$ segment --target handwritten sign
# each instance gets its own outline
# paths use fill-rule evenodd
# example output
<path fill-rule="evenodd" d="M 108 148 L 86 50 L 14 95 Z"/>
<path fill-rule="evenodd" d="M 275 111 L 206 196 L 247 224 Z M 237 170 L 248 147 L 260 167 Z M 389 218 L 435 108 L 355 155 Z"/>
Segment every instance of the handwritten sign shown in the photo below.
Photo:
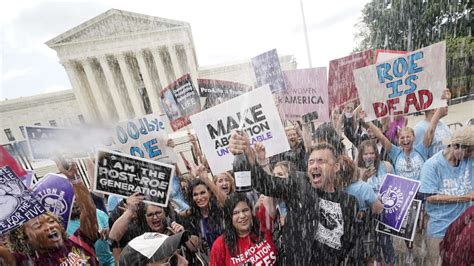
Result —
<path fill-rule="evenodd" d="M 447 101 L 441 99 L 443 92 L 446 88 L 446 47 L 445 42 L 440 42 L 405 55 L 401 55 L 384 62 L 354 70 L 354 76 L 363 110 L 367 113 L 366 122 L 391 115 L 404 115 L 421 111 L 442 107 L 447 105 Z"/>

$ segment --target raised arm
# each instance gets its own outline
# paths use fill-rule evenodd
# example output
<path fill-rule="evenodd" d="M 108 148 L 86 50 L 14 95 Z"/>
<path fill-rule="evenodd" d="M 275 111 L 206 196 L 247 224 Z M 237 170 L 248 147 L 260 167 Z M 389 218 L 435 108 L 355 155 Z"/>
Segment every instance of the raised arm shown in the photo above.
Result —
<path fill-rule="evenodd" d="M 252 187 L 264 195 L 272 197 L 281 198 L 290 197 L 291 192 L 297 179 L 297 177 L 285 179 L 272 176 L 265 171 L 257 162 L 255 152 L 249 145 L 249 140 L 247 135 L 241 135 L 234 132 L 231 136 L 229 148 L 230 152 L 235 155 L 243 153 L 245 154 L 251 167 L 251 177 Z"/>
<path fill-rule="evenodd" d="M 219 206 L 221 208 L 225 207 L 224 206 L 225 201 L 227 198 L 227 196 L 224 191 L 219 188 L 216 184 L 210 180 L 208 176 L 208 172 L 205 166 L 201 164 L 197 166 L 196 166 L 192 164 L 192 168 L 191 173 L 194 177 L 199 178 L 201 179 L 212 192 L 216 198 Z"/>
<path fill-rule="evenodd" d="M 423 139 L 423 144 L 426 148 L 430 147 L 434 138 L 436 128 L 438 123 L 441 118 L 447 115 L 448 111 L 448 107 L 441 107 L 436 110 L 435 113 L 432 118 Z"/>
<path fill-rule="evenodd" d="M 77 174 L 77 167 L 75 163 L 72 163 L 70 169 L 65 169 L 60 161 L 56 161 L 57 166 L 61 173 L 65 175 L 71 183 L 73 187 L 76 202 L 80 208 L 81 212 L 80 217 L 80 229 L 84 235 L 94 242 L 98 237 L 98 226 L 96 212 L 96 208 L 90 193 L 88 189 L 84 184 L 81 179 Z"/>
<path fill-rule="evenodd" d="M 371 122 L 368 122 L 368 125 L 376 137 L 380 142 L 386 151 L 386 152 L 390 152 L 391 148 L 392 148 L 392 144 L 388 138 L 384 135 L 380 129 Z"/>
<path fill-rule="evenodd" d="M 113 224 L 110 230 L 109 235 L 109 239 L 116 241 L 120 241 L 128 230 L 128 226 L 136 216 L 136 213 L 138 209 L 138 205 L 145 197 L 140 195 L 138 191 L 131 196 L 127 200 L 127 205 L 126 209 L 123 213 Z M 117 208 L 121 208 L 118 205 Z"/>

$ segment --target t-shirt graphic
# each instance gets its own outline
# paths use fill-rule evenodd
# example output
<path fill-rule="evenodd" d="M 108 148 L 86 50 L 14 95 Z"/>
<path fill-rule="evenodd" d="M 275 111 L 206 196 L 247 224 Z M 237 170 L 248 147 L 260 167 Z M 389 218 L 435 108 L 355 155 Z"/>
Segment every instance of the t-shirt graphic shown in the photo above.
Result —
<path fill-rule="evenodd" d="M 401 148 L 397 146 L 393 145 L 390 151 L 389 155 L 394 165 L 395 174 L 404 177 L 415 180 L 419 180 L 421 168 L 426 160 L 428 153 L 428 149 L 422 144 L 420 144 L 415 146 L 409 157 L 407 157 Z"/>
<path fill-rule="evenodd" d="M 316 239 L 320 242 L 332 248 L 339 249 L 341 248 L 341 237 L 344 232 L 344 224 L 343 220 L 342 211 L 339 203 L 332 202 L 324 199 L 320 199 L 319 202 L 320 214 L 319 223 L 316 236 Z"/>

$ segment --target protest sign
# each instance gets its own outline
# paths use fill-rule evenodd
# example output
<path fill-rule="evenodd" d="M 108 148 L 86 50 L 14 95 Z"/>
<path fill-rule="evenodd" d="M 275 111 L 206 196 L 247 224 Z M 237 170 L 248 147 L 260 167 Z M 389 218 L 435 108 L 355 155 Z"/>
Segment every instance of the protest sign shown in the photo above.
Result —
<path fill-rule="evenodd" d="M 0 167 L 9 166 L 16 175 L 20 177 L 26 175 L 27 173 L 26 171 L 6 149 L 1 144 L 0 149 Z"/>
<path fill-rule="evenodd" d="M 207 159 L 212 172 L 216 174 L 231 170 L 234 156 L 229 152 L 228 145 L 232 130 L 237 129 L 242 119 L 243 121 L 243 131 L 247 133 L 252 145 L 256 142 L 264 142 L 267 157 L 289 150 L 289 145 L 286 139 L 286 135 L 283 127 L 269 87 L 267 85 L 237 97 L 226 102 L 194 115 L 190 117 L 194 129 L 199 139 L 203 152 Z"/>
<path fill-rule="evenodd" d="M 420 185 L 420 181 L 411 179 L 391 174 L 387 174 L 384 179 L 380 188 L 379 193 L 383 206 L 383 210 L 381 214 L 381 223 L 397 231 L 399 231 L 415 196 Z"/>
<path fill-rule="evenodd" d="M 330 112 L 336 107 L 339 107 L 346 103 L 356 101 L 358 97 L 356 85 L 354 82 L 354 78 L 352 73 L 354 69 L 356 69 L 370 65 L 372 61 L 372 50 L 369 50 L 352 54 L 348 56 L 330 61 L 329 64 L 328 86 L 329 104 Z"/>
<path fill-rule="evenodd" d="M 169 118 L 172 129 L 175 131 L 190 124 L 189 116 L 200 111 L 200 99 L 196 89 L 193 85 L 190 74 L 186 74 L 170 84 L 160 92 L 160 97 L 163 109 Z"/>
<path fill-rule="evenodd" d="M 251 59 L 252 64 L 256 78 L 257 82 L 256 87 L 260 87 L 269 84 L 272 94 L 286 89 L 285 83 L 281 69 L 279 60 L 278 55 L 276 49 L 274 49 L 259 55 Z"/>
<path fill-rule="evenodd" d="M 161 120 L 158 115 L 151 114 L 140 118 L 137 118 L 122 122 L 116 125 L 113 138 L 114 145 L 110 148 L 135 156 L 155 160 L 163 160 L 176 161 L 177 156 L 172 148 L 167 146 L 168 136 L 166 130 L 165 125 Z"/>
<path fill-rule="evenodd" d="M 252 87 L 244 84 L 233 82 L 220 80 L 204 79 L 197 79 L 199 92 L 201 97 L 205 97 L 206 99 L 203 109 L 204 110 L 229 100 L 235 97 L 243 94 L 252 89 Z"/>
<path fill-rule="evenodd" d="M 318 68 L 304 69 L 284 71 L 283 74 L 287 88 L 286 90 L 275 94 L 277 106 L 281 116 L 288 120 L 294 121 L 301 120 L 303 115 L 317 111 L 318 117 L 315 121 L 322 122 L 329 121 L 328 98 L 326 67 L 320 67 Z"/>
<path fill-rule="evenodd" d="M 446 87 L 446 47 L 445 42 L 441 42 L 404 55 L 400 55 L 385 62 L 354 70 L 354 75 L 362 108 L 367 113 L 366 122 L 391 115 L 405 115 L 416 112 L 438 108 L 447 105 L 447 101 L 440 99 Z"/>
<path fill-rule="evenodd" d="M 86 147 L 84 147 L 84 142 L 80 141 L 82 137 L 81 132 L 71 129 L 60 128 L 52 127 L 25 126 L 25 130 L 29 147 L 31 153 L 31 157 L 35 160 L 46 159 L 51 159 L 61 155 L 67 158 L 82 158 L 88 156 Z"/>
<path fill-rule="evenodd" d="M 129 197 L 136 192 L 138 192 L 145 196 L 145 202 L 165 207 L 167 206 L 171 184 L 171 179 L 174 175 L 175 167 L 171 165 L 166 164 L 146 159 L 139 158 L 124 154 L 101 149 L 98 149 L 96 156 L 96 161 L 95 176 L 93 184 L 93 191 L 125 197 Z"/>
<path fill-rule="evenodd" d="M 0 236 L 20 226 L 29 220 L 46 212 L 46 211 L 40 203 L 15 174 L 9 166 L 6 166 L 0 169 Z"/>
<path fill-rule="evenodd" d="M 397 57 L 401 55 L 407 54 L 407 52 L 406 51 L 390 50 L 378 49 L 376 50 L 375 51 L 375 55 L 374 62 L 375 64 L 390 60 L 391 59 Z"/>
<path fill-rule="evenodd" d="M 400 229 L 398 232 L 386 226 L 379 222 L 377 224 L 376 231 L 396 237 L 404 239 L 404 240 L 413 241 L 415 236 L 418 220 L 421 208 L 421 200 L 413 200 L 413 201 L 408 211 L 408 213 L 404 220 Z"/>
<path fill-rule="evenodd" d="M 61 221 L 64 227 L 67 228 L 73 206 L 75 196 L 73 188 L 71 184 L 68 179 L 64 176 L 50 173 L 45 176 L 37 183 L 33 189 L 33 192 L 45 209 L 61 218 Z"/>
<path fill-rule="evenodd" d="M 28 170 L 27 169 L 27 174 L 21 178 L 20 178 L 25 186 L 29 189 L 31 186 L 33 182 L 34 171 Z"/>

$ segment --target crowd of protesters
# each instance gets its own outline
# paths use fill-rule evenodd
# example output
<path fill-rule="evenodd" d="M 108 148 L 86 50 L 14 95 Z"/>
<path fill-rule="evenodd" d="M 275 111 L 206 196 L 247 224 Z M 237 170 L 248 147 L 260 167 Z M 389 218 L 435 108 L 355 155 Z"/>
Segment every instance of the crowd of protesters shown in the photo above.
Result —
<path fill-rule="evenodd" d="M 33 219 L 3 236 L 0 248 L 0 259 L 6 265 L 292 265 L 392 265 L 414 262 L 414 250 L 419 243 L 405 241 L 401 257 L 395 249 L 395 237 L 375 231 L 375 227 L 383 210 L 383 203 L 379 191 L 385 175 L 389 173 L 420 181 L 421 185 L 416 197 L 423 202 L 423 210 L 419 220 L 416 240 L 424 245 L 425 256 L 416 258 L 416 264 L 470 265 L 474 264 L 474 227 L 471 222 L 474 215 L 474 126 L 466 126 L 452 133 L 440 119 L 449 114 L 447 108 L 425 111 L 425 119 L 412 128 L 407 127 L 408 117 L 396 117 L 365 123 L 365 112 L 351 103 L 332 113 L 331 121 L 320 125 L 312 131 L 308 123 L 296 123 L 286 128 L 287 139 L 291 149 L 284 153 L 267 158 L 264 144 L 258 143 L 251 146 L 247 135 L 234 132 L 231 136 L 229 150 L 235 155 L 244 153 L 250 165 L 252 192 L 237 193 L 233 174 L 228 172 L 211 175 L 197 139 L 188 132 L 192 145 L 193 160 L 188 161 L 184 158 L 188 173 L 176 175 L 173 179 L 169 207 L 161 207 L 144 202 L 144 195 L 136 193 L 126 199 L 113 196 L 106 198 L 94 196 L 76 175 L 76 168 L 74 164 L 68 169 L 58 162 L 58 168 L 73 184 L 76 200 L 68 228 L 63 228 L 58 217 L 48 213 Z M 142 248 L 148 252 L 137 252 L 137 247 Z M 169 236 L 163 241 L 159 240 L 162 235 Z"/>

